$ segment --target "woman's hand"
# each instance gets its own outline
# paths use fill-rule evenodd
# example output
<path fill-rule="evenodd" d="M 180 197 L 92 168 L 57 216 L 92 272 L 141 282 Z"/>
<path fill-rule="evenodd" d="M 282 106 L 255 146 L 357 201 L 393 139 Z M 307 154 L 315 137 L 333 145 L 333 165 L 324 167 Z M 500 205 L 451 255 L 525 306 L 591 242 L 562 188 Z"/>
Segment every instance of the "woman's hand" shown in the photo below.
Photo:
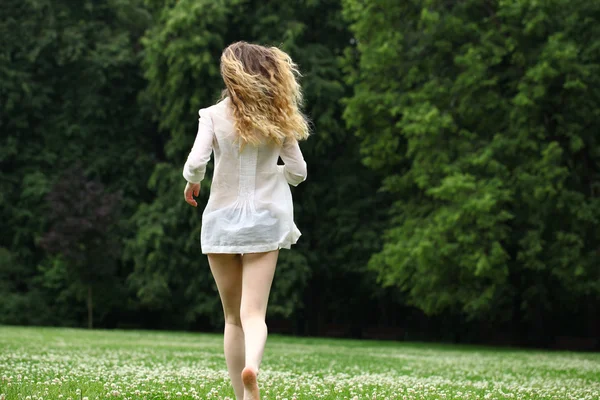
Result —
<path fill-rule="evenodd" d="M 188 182 L 185 187 L 184 192 L 184 198 L 187 203 L 194 207 L 197 207 L 197 203 L 195 199 L 194 200 L 194 196 L 199 196 L 200 190 L 200 184 L 198 183 L 192 183 Z"/>

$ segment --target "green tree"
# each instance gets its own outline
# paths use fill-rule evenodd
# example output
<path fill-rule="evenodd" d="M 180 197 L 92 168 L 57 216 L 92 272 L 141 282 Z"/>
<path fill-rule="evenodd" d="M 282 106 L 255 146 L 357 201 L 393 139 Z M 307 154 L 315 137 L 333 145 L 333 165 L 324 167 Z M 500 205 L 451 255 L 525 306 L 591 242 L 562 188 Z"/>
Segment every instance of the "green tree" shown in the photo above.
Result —
<path fill-rule="evenodd" d="M 85 159 L 85 171 L 106 183 L 110 191 L 123 190 L 123 218 L 130 216 L 141 200 L 149 195 L 146 183 L 154 163 L 155 131 L 143 99 L 138 99 L 138 94 L 146 84 L 140 72 L 140 48 L 138 40 L 151 18 L 138 1 L 92 1 L 8 0 L 3 3 L 0 18 L 0 152 L 0 217 L 4 223 L 0 235 L 0 245 L 10 252 L 14 264 L 22 267 L 19 285 L 2 294 L 2 298 L 25 298 L 29 295 L 46 300 L 34 302 L 41 307 L 20 308 L 17 312 L 37 323 L 60 323 L 64 320 L 77 320 L 75 308 L 67 301 L 59 305 L 55 300 L 68 292 L 68 281 L 56 278 L 52 288 L 48 287 L 40 269 L 51 268 L 54 262 L 37 244 L 47 225 L 48 205 L 44 198 L 60 174 L 77 160 Z"/>
<path fill-rule="evenodd" d="M 85 294 L 87 311 L 88 329 L 93 328 L 93 298 L 95 289 L 106 288 L 113 284 L 116 266 L 119 254 L 116 232 L 120 204 L 122 199 L 120 193 L 106 193 L 104 185 L 97 181 L 89 180 L 83 173 L 80 164 L 69 169 L 54 185 L 48 195 L 50 206 L 49 218 L 50 230 L 41 238 L 41 246 L 51 253 L 60 255 L 60 261 L 65 260 L 67 276 L 71 284 Z M 55 263 L 60 268 L 62 263 Z"/>
<path fill-rule="evenodd" d="M 140 207 L 135 218 L 139 234 L 128 245 L 127 256 L 134 261 L 136 268 L 129 280 L 144 306 L 157 310 L 179 310 L 188 326 L 195 320 L 207 317 L 212 324 L 221 318 L 221 309 L 205 257 L 200 256 L 199 235 L 201 210 L 192 209 L 183 202 L 181 168 L 194 140 L 198 109 L 213 104 L 223 87 L 219 72 L 219 58 L 224 47 L 237 39 L 280 46 L 298 62 L 304 74 L 302 81 L 305 91 L 306 111 L 312 121 L 315 133 L 302 147 L 309 166 L 309 181 L 294 190 L 296 218 L 303 235 L 293 252 L 282 251 L 269 309 L 270 315 L 288 318 L 299 313 L 305 306 L 310 307 L 303 316 L 305 321 L 326 319 L 343 311 L 346 319 L 369 313 L 362 296 L 352 297 L 351 304 L 338 301 L 351 291 L 368 297 L 377 292 L 374 280 L 364 277 L 371 274 L 365 268 L 369 255 L 379 246 L 376 233 L 382 214 L 376 202 L 358 195 L 375 191 L 378 185 L 376 175 L 361 165 L 358 152 L 358 142 L 341 123 L 342 106 L 339 100 L 349 92 L 343 81 L 339 60 L 350 37 L 342 18 L 339 1 L 264 2 L 231 0 L 221 2 L 184 0 L 177 2 L 150 2 L 156 22 L 145 36 L 145 71 L 149 83 L 147 95 L 155 103 L 157 120 L 163 132 L 169 133 L 164 160 L 157 165 L 149 184 L 156 194 L 155 200 Z M 203 187 L 201 197 L 206 201 L 210 176 Z M 317 322 L 314 329 L 319 330 L 323 322 Z"/>
<path fill-rule="evenodd" d="M 598 191 L 600 148 L 596 134 L 600 109 L 600 29 L 595 21 L 600 14 L 600 3 L 581 0 L 523 1 L 510 0 L 406 1 L 344 0 L 345 15 L 351 22 L 357 45 L 348 50 L 347 59 L 358 58 L 358 66 L 347 74 L 355 90 L 345 112 L 345 119 L 361 139 L 364 164 L 387 175 L 381 188 L 395 197 L 383 250 L 370 260 L 383 285 L 396 287 L 408 294 L 410 303 L 430 314 L 448 311 L 500 322 L 511 317 L 533 323 L 539 337 L 548 325 L 551 312 L 559 314 L 578 308 L 586 298 L 598 302 L 600 275 L 596 264 L 599 240 L 600 201 Z"/>

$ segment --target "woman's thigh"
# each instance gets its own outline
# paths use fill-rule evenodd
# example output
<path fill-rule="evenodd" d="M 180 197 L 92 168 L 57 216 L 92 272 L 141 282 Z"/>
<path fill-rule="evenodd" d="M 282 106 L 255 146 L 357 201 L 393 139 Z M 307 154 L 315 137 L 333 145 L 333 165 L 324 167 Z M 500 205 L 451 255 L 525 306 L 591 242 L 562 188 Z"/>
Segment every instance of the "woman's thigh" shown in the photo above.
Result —
<path fill-rule="evenodd" d="M 240 316 L 242 289 L 242 257 L 238 254 L 208 254 L 209 265 L 217 286 L 223 307 L 226 322 L 241 325 Z"/>
<path fill-rule="evenodd" d="M 262 253 L 250 253 L 242 255 L 242 287 L 241 310 L 242 319 L 245 316 L 258 316 L 265 318 L 269 295 L 276 267 L 279 251 L 275 251 Z"/>

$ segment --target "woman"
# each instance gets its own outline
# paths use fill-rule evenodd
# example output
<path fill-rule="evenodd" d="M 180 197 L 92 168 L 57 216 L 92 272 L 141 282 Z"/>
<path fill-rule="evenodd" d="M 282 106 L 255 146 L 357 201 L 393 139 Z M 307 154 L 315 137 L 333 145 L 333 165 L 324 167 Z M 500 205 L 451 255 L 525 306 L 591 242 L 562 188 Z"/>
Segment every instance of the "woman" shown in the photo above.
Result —
<path fill-rule="evenodd" d="M 211 153 L 215 155 L 215 165 L 209 200 L 203 213 L 201 239 L 202 252 L 206 254 L 221 298 L 225 318 L 224 339 L 224 351 L 228 370 L 237 400 L 259 400 L 257 377 L 267 337 L 265 318 L 269 294 L 280 248 L 288 249 L 298 240 L 300 233 L 293 221 L 293 205 L 289 185 L 297 185 L 306 179 L 307 169 L 297 141 L 309 136 L 307 121 L 299 110 L 301 90 L 296 78 L 299 74 L 296 66 L 288 55 L 277 48 L 238 42 L 225 49 L 221 58 L 221 73 L 226 87 L 221 102 L 200 111 L 199 128 L 195 142 L 184 167 L 183 175 L 187 181 L 184 193 L 185 201 L 196 208 L 197 204 L 193 197 L 199 195 L 200 187 Z M 280 156 L 285 165 L 276 165 Z"/>

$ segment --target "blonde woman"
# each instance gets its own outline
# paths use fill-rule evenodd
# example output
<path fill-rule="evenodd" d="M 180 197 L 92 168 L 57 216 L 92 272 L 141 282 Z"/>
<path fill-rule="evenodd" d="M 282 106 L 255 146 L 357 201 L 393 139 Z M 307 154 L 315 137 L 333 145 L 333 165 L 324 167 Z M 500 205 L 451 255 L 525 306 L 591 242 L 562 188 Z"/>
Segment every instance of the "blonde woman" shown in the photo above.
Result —
<path fill-rule="evenodd" d="M 307 167 L 297 142 L 309 136 L 307 121 L 299 109 L 301 101 L 301 89 L 296 79 L 299 74 L 296 66 L 288 55 L 277 48 L 238 42 L 226 47 L 221 58 L 221 72 L 226 88 L 220 102 L 208 108 L 201 109 L 197 136 L 184 168 L 183 175 L 187 181 L 184 193 L 185 201 L 197 208 L 193 195 L 198 197 L 208 161 L 213 151 L 215 165 L 209 200 L 203 213 L 201 237 L 202 252 L 206 254 L 221 298 L 225 318 L 224 350 L 228 370 L 237 400 L 259 400 L 257 377 L 267 338 L 265 318 L 269 294 L 276 266 L 279 248 L 289 249 L 301 235 L 293 220 L 293 205 L 289 185 L 298 185 L 306 179 Z M 280 156 L 285 165 L 277 165 Z"/>

